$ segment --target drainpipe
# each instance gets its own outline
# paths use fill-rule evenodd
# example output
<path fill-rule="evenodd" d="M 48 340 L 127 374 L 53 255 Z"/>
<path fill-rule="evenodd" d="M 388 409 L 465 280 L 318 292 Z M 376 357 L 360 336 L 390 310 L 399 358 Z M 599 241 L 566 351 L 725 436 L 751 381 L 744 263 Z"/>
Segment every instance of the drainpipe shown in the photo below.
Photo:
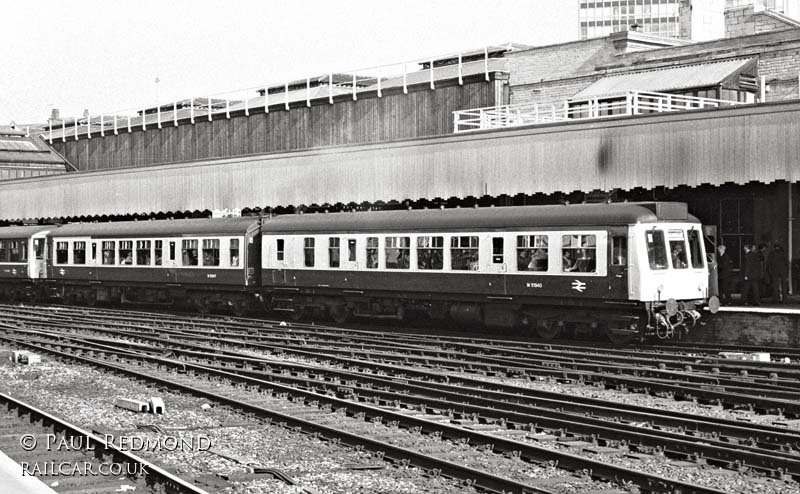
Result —
<path fill-rule="evenodd" d="M 794 223 L 793 213 L 792 182 L 788 182 L 788 187 L 788 258 L 789 267 L 788 292 L 790 293 L 794 293 L 793 289 L 792 272 L 793 248 L 793 221 Z"/>

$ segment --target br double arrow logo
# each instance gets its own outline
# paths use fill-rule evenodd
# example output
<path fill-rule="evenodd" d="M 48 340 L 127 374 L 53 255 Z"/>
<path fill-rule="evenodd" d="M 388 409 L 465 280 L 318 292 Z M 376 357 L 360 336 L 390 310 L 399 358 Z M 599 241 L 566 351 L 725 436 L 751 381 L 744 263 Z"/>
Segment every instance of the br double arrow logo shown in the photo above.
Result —
<path fill-rule="evenodd" d="M 579 293 L 583 293 L 586 290 L 587 284 L 579 280 L 574 280 L 572 283 L 572 289 L 578 291 Z"/>

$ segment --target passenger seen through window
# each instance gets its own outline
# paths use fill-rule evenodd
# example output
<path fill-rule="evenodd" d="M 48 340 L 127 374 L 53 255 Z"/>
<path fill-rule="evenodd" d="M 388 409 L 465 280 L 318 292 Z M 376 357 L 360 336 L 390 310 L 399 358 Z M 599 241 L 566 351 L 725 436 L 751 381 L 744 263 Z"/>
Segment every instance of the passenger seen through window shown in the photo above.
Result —
<path fill-rule="evenodd" d="M 220 266 L 220 257 L 219 253 L 220 247 L 220 243 L 219 239 L 203 239 L 203 266 Z"/>
<path fill-rule="evenodd" d="M 443 237 L 439 236 L 434 237 L 426 236 L 417 238 L 417 261 L 418 269 L 423 270 L 439 270 L 443 269 Z"/>
<path fill-rule="evenodd" d="M 562 235 L 562 271 L 567 272 L 596 272 L 596 235 L 579 235 Z"/>
<path fill-rule="evenodd" d="M 459 237 L 451 237 L 451 247 L 450 251 L 451 257 L 451 270 L 479 270 L 479 241 L 477 236 L 461 236 Z"/>
<path fill-rule="evenodd" d="M 198 240 L 194 239 L 195 240 L 182 240 L 182 266 L 198 266 Z"/>
<path fill-rule="evenodd" d="M 386 269 L 410 269 L 410 237 L 385 237 L 385 249 Z"/>
<path fill-rule="evenodd" d="M 549 249 L 548 245 L 549 241 L 547 235 L 517 235 L 517 267 L 518 271 L 547 271 L 549 267 Z"/>

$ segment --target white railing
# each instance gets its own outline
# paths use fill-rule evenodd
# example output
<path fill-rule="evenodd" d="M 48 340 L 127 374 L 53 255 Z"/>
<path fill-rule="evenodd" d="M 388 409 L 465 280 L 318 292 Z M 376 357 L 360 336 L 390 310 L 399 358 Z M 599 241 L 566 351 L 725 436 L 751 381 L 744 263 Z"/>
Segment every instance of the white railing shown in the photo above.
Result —
<path fill-rule="evenodd" d="M 740 102 L 645 91 L 629 91 L 629 92 L 588 99 L 568 100 L 558 104 L 522 104 L 480 108 L 453 112 L 454 132 L 459 132 L 551 123 L 576 120 L 597 119 L 627 115 L 683 111 L 731 106 L 745 104 Z"/>
<path fill-rule="evenodd" d="M 231 118 L 231 113 L 240 112 L 249 115 L 251 111 L 287 110 L 298 105 L 311 106 L 312 101 L 322 101 L 331 104 L 343 98 L 355 100 L 363 93 L 375 94 L 380 98 L 386 90 L 408 92 L 409 86 L 423 84 L 435 90 L 437 82 L 447 79 L 457 80 L 462 85 L 466 76 L 477 76 L 489 82 L 491 72 L 507 71 L 504 53 L 516 49 L 512 45 L 502 46 L 488 46 L 473 50 L 428 57 L 411 61 L 372 67 L 327 73 L 323 75 L 288 78 L 253 87 L 222 93 L 168 100 L 110 112 L 93 112 L 87 116 L 75 117 L 67 116 L 54 122 L 50 121 L 40 134 L 51 142 L 100 135 L 126 133 L 136 130 L 150 130 L 167 126 L 177 126 L 180 120 L 188 119 L 190 123 L 221 118 Z"/>

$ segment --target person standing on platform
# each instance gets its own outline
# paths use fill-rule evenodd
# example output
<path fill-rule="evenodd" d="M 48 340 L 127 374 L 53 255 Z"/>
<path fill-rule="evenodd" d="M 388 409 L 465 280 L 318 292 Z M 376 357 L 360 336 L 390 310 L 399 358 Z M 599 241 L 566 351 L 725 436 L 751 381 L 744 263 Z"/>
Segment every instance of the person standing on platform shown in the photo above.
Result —
<path fill-rule="evenodd" d="M 726 247 L 724 244 L 720 244 L 717 249 L 719 254 L 717 258 L 718 274 L 718 281 L 720 297 L 720 301 L 724 304 L 730 304 L 731 300 L 731 287 L 733 280 L 732 263 L 731 256 L 726 251 Z"/>
<path fill-rule="evenodd" d="M 775 242 L 772 250 L 769 254 L 766 262 L 767 274 L 771 282 L 772 294 L 772 299 L 773 303 L 784 303 L 788 294 L 788 277 L 789 269 L 788 256 L 779 243 Z"/>
<path fill-rule="evenodd" d="M 745 254 L 743 264 L 743 268 L 744 284 L 742 294 L 742 298 L 745 305 L 752 305 L 756 306 L 760 305 L 761 264 L 756 246 L 748 243 L 744 245 Z"/>

